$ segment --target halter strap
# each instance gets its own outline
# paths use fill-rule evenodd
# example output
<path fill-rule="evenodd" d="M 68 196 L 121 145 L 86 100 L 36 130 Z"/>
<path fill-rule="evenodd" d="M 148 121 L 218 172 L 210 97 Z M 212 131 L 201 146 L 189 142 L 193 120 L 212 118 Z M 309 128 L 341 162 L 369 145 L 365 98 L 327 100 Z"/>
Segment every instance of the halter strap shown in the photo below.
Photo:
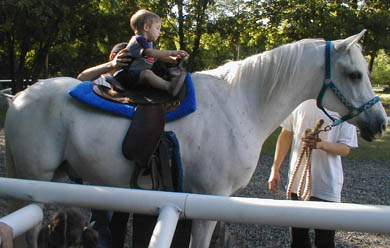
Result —
<path fill-rule="evenodd" d="M 325 80 L 323 85 L 317 98 L 317 107 L 321 109 L 333 122 L 332 127 L 339 125 L 343 122 L 353 118 L 358 115 L 362 112 L 370 108 L 378 102 L 380 101 L 380 98 L 377 96 L 370 100 L 366 103 L 359 107 L 356 107 L 349 101 L 345 97 L 342 93 L 336 86 L 331 79 L 331 57 L 332 41 L 326 41 L 325 58 Z M 349 113 L 339 119 L 336 119 L 329 114 L 322 105 L 322 101 L 326 91 L 329 87 L 336 96 L 344 105 L 349 111 Z"/>

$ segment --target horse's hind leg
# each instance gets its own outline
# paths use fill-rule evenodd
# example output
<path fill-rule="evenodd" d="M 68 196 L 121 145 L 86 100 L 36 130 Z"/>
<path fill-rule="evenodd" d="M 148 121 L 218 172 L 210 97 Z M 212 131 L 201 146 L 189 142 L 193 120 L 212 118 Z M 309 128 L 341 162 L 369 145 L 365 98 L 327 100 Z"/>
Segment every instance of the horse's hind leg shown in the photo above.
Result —
<path fill-rule="evenodd" d="M 16 178 L 16 172 L 15 168 L 14 161 L 11 150 L 10 149 L 6 141 L 5 150 L 5 159 L 7 171 L 7 177 L 10 178 Z M 21 208 L 26 205 L 26 202 L 17 200 L 10 200 L 9 210 L 8 208 L 9 213 Z M 28 247 L 27 242 L 26 244 L 26 239 L 25 235 L 20 235 L 19 237 L 15 238 L 13 242 L 15 248 L 22 247 Z"/>
<path fill-rule="evenodd" d="M 192 223 L 191 239 L 190 244 L 190 248 L 208 248 L 212 237 L 213 232 L 217 223 L 217 221 L 209 221 L 197 220 L 193 220 Z"/>
<path fill-rule="evenodd" d="M 7 177 L 10 178 L 14 178 L 16 177 L 16 173 L 13 156 L 7 141 L 6 139 L 5 150 L 5 160 L 7 171 Z"/>
<path fill-rule="evenodd" d="M 27 248 L 25 247 L 33 248 L 37 248 L 37 240 L 38 236 L 41 226 L 41 224 L 39 224 L 33 228 L 29 231 L 24 234 L 21 235 L 14 239 L 14 247 L 17 248 Z M 11 150 L 6 140 L 5 151 L 5 159 L 7 170 L 7 177 L 12 178 L 18 178 L 17 171 L 16 173 L 15 161 Z M 12 212 L 23 207 L 28 204 L 26 203 L 28 202 L 17 200 L 11 200 L 10 203 L 9 212 Z"/>
<path fill-rule="evenodd" d="M 10 149 L 7 141 L 6 140 L 5 151 L 5 160 L 7 171 L 7 177 L 10 178 L 15 178 L 16 174 L 14 162 L 11 150 Z M 12 200 L 10 200 L 10 203 L 8 211 L 10 213 L 26 205 L 26 203 L 22 201 Z M 15 248 L 22 247 L 27 247 L 25 240 L 24 235 L 22 235 L 15 239 L 14 240 L 14 246 Z"/>

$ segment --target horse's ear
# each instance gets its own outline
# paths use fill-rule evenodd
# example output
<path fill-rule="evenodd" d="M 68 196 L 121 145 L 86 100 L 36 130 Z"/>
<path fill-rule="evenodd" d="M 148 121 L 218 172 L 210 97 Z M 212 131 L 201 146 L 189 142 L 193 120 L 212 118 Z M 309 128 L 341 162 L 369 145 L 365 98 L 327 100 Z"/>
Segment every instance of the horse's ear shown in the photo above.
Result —
<path fill-rule="evenodd" d="M 352 46 L 352 45 L 356 44 L 362 37 L 367 30 L 365 29 L 359 33 L 355 35 L 349 37 L 341 41 L 337 42 L 336 42 L 334 46 L 337 51 L 343 51 L 341 50 L 348 51 Z"/>

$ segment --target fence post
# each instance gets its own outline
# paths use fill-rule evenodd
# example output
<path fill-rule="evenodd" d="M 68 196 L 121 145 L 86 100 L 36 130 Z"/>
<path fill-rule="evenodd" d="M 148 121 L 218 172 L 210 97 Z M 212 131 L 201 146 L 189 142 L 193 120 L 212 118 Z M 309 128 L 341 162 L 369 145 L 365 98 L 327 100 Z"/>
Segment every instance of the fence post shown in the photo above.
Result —
<path fill-rule="evenodd" d="M 149 248 L 170 248 L 177 224 L 181 211 L 178 207 L 172 204 L 163 206 L 160 210 L 160 213 L 156 224 L 149 244 Z"/>

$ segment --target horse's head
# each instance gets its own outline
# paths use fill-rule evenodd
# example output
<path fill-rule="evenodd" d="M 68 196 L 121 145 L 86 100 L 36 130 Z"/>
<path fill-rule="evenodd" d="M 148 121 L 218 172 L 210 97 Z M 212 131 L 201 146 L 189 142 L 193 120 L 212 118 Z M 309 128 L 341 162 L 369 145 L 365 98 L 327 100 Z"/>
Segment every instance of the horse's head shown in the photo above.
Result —
<path fill-rule="evenodd" d="M 369 141 L 382 137 L 384 135 L 387 125 L 387 120 L 386 113 L 381 103 L 377 101 L 376 97 L 373 91 L 370 80 L 370 75 L 366 61 L 362 53 L 361 47 L 357 43 L 363 35 L 365 31 L 364 29 L 362 32 L 343 40 L 338 40 L 331 43 L 334 45 L 329 48 L 330 53 L 329 57 L 330 61 L 326 63 L 330 70 L 326 69 L 329 79 L 324 82 L 330 85 L 324 92 L 322 99 L 323 106 L 329 109 L 337 112 L 351 123 L 360 129 L 362 138 Z"/>

